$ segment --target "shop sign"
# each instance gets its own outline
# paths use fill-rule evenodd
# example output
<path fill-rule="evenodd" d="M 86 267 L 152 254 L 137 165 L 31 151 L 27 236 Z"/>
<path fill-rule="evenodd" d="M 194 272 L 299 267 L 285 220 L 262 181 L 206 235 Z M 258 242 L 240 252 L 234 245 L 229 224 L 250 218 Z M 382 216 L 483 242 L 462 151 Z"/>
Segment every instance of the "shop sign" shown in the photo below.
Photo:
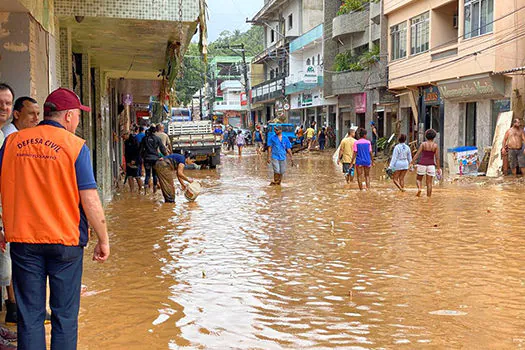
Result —
<path fill-rule="evenodd" d="M 433 105 L 440 104 L 440 98 L 439 89 L 434 86 L 430 86 L 432 87 L 425 88 L 423 91 L 423 99 L 425 104 L 428 105 Z"/>
<path fill-rule="evenodd" d="M 456 99 L 460 98 L 492 96 L 496 95 L 505 96 L 504 82 L 503 78 L 497 79 L 494 77 L 484 77 L 486 78 L 474 79 L 466 81 L 461 81 L 444 84 L 439 86 L 439 92 L 443 98 Z"/>
<path fill-rule="evenodd" d="M 240 97 L 240 102 L 241 106 L 246 106 L 248 104 L 248 100 L 245 92 L 241 92 Z"/>
<path fill-rule="evenodd" d="M 353 95 L 355 112 L 358 113 L 366 113 L 367 108 L 366 107 L 366 93 L 361 93 Z"/>
<path fill-rule="evenodd" d="M 306 67 L 306 69 L 303 80 L 305 84 L 317 84 L 318 80 L 317 73 L 315 67 L 311 65 L 310 65 Z"/>

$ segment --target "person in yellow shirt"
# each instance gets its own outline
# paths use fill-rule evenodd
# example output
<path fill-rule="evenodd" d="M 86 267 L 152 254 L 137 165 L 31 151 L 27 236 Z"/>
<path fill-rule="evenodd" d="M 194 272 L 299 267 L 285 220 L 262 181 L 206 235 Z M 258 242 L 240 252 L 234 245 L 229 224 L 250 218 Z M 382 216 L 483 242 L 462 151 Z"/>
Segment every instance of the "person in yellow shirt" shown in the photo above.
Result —
<path fill-rule="evenodd" d="M 311 125 L 306 131 L 306 138 L 308 146 L 308 151 L 310 151 L 313 144 L 313 143 L 315 132 L 314 128 Z"/>
<path fill-rule="evenodd" d="M 354 152 L 354 144 L 356 140 L 355 137 L 356 128 L 352 127 L 348 132 L 347 136 L 341 141 L 339 155 L 337 163 L 339 165 L 342 161 L 343 165 L 343 172 L 345 175 L 346 182 L 348 183 L 354 179 L 354 165 L 356 165 L 352 163 Z"/>

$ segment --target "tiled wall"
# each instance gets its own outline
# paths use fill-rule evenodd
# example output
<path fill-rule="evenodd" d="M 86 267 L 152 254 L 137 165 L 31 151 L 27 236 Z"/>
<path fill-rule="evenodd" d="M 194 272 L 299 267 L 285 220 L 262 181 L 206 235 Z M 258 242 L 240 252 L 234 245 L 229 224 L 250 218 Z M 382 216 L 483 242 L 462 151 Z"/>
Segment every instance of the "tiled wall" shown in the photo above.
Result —
<path fill-rule="evenodd" d="M 55 34 L 55 30 L 54 9 L 54 0 L 18 0 L 22 5 L 28 9 L 31 15 L 36 21 L 42 25 L 44 29 L 52 34 Z"/>
<path fill-rule="evenodd" d="M 76 0 L 54 0 L 55 14 L 59 16 L 76 16 L 99 17 L 123 18 L 153 20 L 179 21 L 179 0 Z M 199 12 L 199 0 L 182 0 L 182 20 L 185 22 L 193 22 L 197 19 Z"/>

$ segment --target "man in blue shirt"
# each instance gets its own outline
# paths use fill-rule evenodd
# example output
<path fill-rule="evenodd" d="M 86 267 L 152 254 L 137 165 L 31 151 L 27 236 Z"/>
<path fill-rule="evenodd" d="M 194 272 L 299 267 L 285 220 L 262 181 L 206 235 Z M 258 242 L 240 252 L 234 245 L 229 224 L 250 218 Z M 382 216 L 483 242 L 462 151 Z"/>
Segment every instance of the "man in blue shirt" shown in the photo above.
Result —
<path fill-rule="evenodd" d="M 281 126 L 275 126 L 274 128 L 275 134 L 268 141 L 268 158 L 267 162 L 272 164 L 274 175 L 274 179 L 269 185 L 280 185 L 284 174 L 286 171 L 286 157 L 288 153 L 293 167 L 293 162 L 291 149 L 292 147 L 290 142 L 287 137 L 283 137 L 282 132 Z"/>
<path fill-rule="evenodd" d="M 195 155 L 188 153 L 184 156 L 180 154 L 171 154 L 159 159 L 156 163 L 155 166 L 161 189 L 166 203 L 171 203 L 175 202 L 175 187 L 173 181 L 173 171 L 176 171 L 178 179 L 184 191 L 186 187 L 186 183 L 192 183 L 193 181 L 184 174 L 184 169 L 186 165 L 194 164 L 195 160 Z"/>
<path fill-rule="evenodd" d="M 141 144 L 142 140 L 146 135 L 145 134 L 145 128 L 141 126 L 139 129 L 139 133 L 135 137 L 139 145 Z"/>

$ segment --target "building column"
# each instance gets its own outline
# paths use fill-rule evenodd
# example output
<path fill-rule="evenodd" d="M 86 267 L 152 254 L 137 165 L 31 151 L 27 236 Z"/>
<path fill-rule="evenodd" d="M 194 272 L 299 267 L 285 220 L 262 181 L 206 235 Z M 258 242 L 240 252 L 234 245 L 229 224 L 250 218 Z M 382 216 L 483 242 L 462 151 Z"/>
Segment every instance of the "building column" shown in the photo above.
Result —
<path fill-rule="evenodd" d="M 60 82 L 61 86 L 66 88 L 73 89 L 72 64 L 72 53 L 71 32 L 70 28 L 60 28 L 59 31 L 60 57 Z"/>
<path fill-rule="evenodd" d="M 91 111 L 95 116 L 93 125 L 95 137 L 94 150 L 96 162 L 95 166 L 96 178 L 103 203 L 111 200 L 112 186 L 112 175 L 111 160 L 112 162 L 111 147 L 112 137 L 110 128 L 109 103 L 109 98 L 106 93 L 105 79 L 99 68 L 94 68 L 93 71 L 94 89 L 95 89 L 93 98 L 95 109 Z"/>
<path fill-rule="evenodd" d="M 97 106 L 93 106 L 92 89 L 91 83 L 92 79 L 91 72 L 91 64 L 90 55 L 86 53 L 81 55 L 81 82 L 78 90 L 81 90 L 78 93 L 83 105 L 92 106 L 92 112 L 87 112 L 83 111 L 82 114 L 83 121 L 82 123 L 83 127 L 82 138 L 84 138 L 88 147 L 92 150 L 94 146 L 93 135 L 93 113 L 95 113 L 94 108 Z"/>

